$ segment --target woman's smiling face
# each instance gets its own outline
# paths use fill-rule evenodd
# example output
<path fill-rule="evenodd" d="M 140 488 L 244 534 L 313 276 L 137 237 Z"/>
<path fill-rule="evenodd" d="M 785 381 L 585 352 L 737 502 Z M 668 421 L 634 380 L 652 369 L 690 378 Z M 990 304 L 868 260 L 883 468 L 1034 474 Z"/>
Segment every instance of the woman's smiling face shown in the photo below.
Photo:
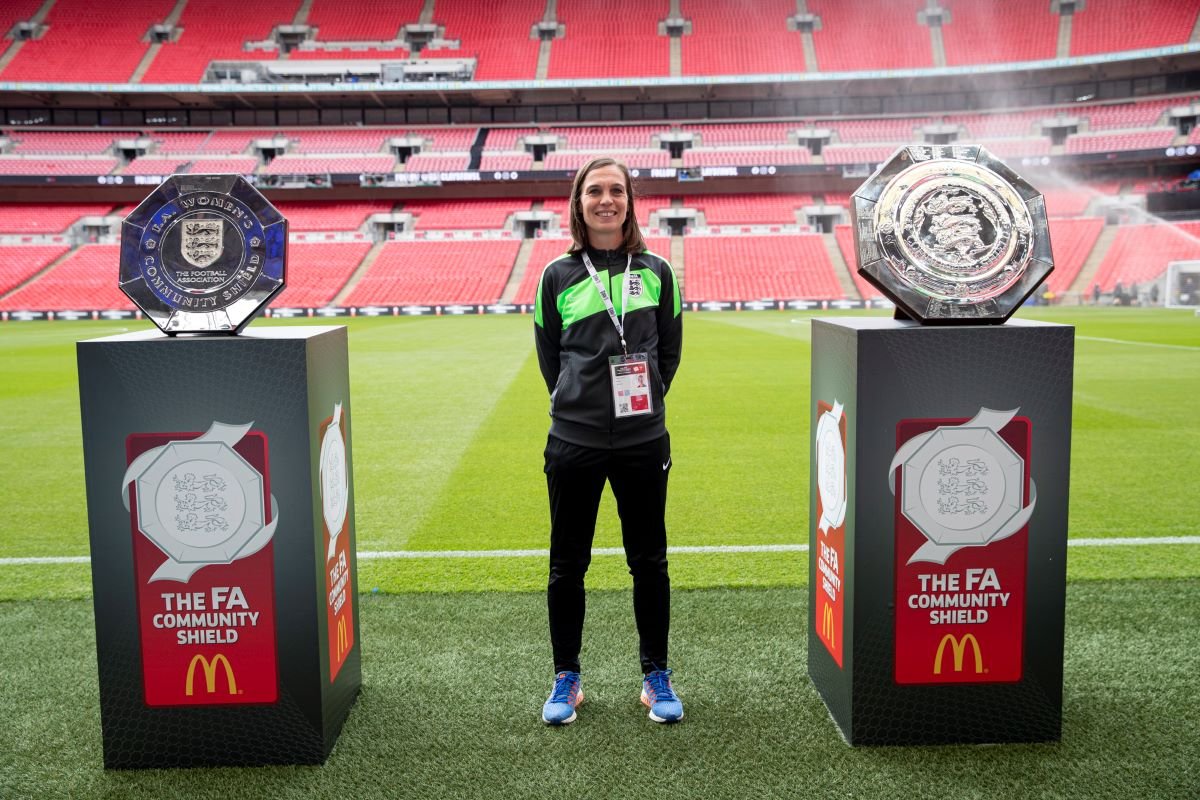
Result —
<path fill-rule="evenodd" d="M 592 170 L 585 177 L 580 198 L 583 221 L 588 231 L 589 245 L 601 249 L 618 249 L 623 241 L 623 229 L 628 207 L 628 197 L 624 174 L 617 166 L 610 165 Z"/>

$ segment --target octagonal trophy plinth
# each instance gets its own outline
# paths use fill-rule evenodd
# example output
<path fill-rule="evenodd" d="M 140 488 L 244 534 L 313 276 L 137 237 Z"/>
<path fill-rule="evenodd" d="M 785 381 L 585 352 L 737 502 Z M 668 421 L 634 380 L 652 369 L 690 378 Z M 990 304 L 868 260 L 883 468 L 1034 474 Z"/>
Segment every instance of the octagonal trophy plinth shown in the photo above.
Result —
<path fill-rule="evenodd" d="M 979 145 L 915 146 L 902 147 L 853 194 L 851 212 L 859 274 L 894 302 L 899 316 L 930 324 L 1004 323 L 1054 269 L 1044 197 L 1025 180 Z"/>
<path fill-rule="evenodd" d="M 812 321 L 808 672 L 844 739 L 854 745 L 908 745 L 1055 741 L 1061 737 L 1065 576 L 1074 331 L 1070 326 L 1010 318 L 1053 267 L 1042 196 L 978 146 L 902 148 L 855 193 L 853 209 L 859 272 L 896 303 L 898 318 L 848 317 Z"/>
<path fill-rule="evenodd" d="M 287 239 L 287 222 L 262 194 L 238 174 L 171 175 L 123 221 L 119 287 L 163 332 L 171 336 L 182 333 L 239 333 L 285 286 Z"/>

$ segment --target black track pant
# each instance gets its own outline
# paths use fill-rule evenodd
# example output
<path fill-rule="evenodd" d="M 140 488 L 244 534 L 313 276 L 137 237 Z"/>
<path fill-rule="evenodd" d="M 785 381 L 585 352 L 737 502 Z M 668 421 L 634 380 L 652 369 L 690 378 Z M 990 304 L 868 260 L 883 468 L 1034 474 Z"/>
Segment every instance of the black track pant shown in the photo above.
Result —
<path fill-rule="evenodd" d="M 551 514 L 550 566 L 548 588 L 549 621 L 555 671 L 580 671 L 579 659 L 585 611 L 584 576 L 589 566 L 598 508 L 606 479 L 611 485 L 621 519 L 623 544 L 633 583 L 633 604 L 640 645 L 640 662 L 644 673 L 666 668 L 670 606 L 670 594 L 664 517 L 670 462 L 669 434 L 659 439 L 629 448 L 609 450 L 581 447 L 550 436 L 544 454 Z"/>

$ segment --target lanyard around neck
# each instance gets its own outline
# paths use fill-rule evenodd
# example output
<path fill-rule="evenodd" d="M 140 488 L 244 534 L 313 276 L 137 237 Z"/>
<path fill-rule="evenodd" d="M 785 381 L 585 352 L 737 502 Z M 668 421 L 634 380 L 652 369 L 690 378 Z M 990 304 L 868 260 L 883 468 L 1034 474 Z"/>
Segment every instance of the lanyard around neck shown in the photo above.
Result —
<path fill-rule="evenodd" d="M 618 319 L 613 303 L 603 282 L 598 275 L 585 249 L 582 253 L 582 260 L 599 292 L 600 297 L 604 303 L 610 318 L 619 336 L 623 352 L 628 355 L 623 322 L 628 304 L 628 287 L 629 275 L 632 259 L 631 254 L 627 254 L 627 261 L 625 269 L 623 282 L 622 309 L 621 315 Z"/>

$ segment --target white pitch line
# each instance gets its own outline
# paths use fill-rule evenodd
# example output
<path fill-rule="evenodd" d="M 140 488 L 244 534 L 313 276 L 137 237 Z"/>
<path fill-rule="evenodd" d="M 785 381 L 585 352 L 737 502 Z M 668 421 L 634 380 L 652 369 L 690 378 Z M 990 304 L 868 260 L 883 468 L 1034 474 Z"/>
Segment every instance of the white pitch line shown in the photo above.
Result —
<path fill-rule="evenodd" d="M 416 559 L 548 557 L 548 551 L 543 549 L 515 549 L 509 550 L 380 551 L 363 551 L 356 554 L 359 560 Z M 1068 540 L 1068 547 L 1155 546 L 1168 545 L 1200 545 L 1200 536 L 1175 536 L 1170 537 L 1086 538 Z M 668 554 L 714 554 L 792 552 L 808 552 L 809 546 L 805 544 L 778 544 L 774 545 L 724 545 L 668 547 Z M 0 566 L 10 566 L 48 564 L 88 564 L 91 560 L 85 556 L 65 557 L 26 557 L 0 558 Z M 593 548 L 592 554 L 598 556 L 624 555 L 623 548 Z"/>
<path fill-rule="evenodd" d="M 1143 342 L 1110 338 L 1086 336 L 1077 336 L 1076 338 L 1082 340 L 1127 345 L 1133 346 L 1183 350 L 1187 351 L 1196 352 L 1200 351 L 1200 347 L 1184 345 L 1179 345 L 1147 342 Z"/>

